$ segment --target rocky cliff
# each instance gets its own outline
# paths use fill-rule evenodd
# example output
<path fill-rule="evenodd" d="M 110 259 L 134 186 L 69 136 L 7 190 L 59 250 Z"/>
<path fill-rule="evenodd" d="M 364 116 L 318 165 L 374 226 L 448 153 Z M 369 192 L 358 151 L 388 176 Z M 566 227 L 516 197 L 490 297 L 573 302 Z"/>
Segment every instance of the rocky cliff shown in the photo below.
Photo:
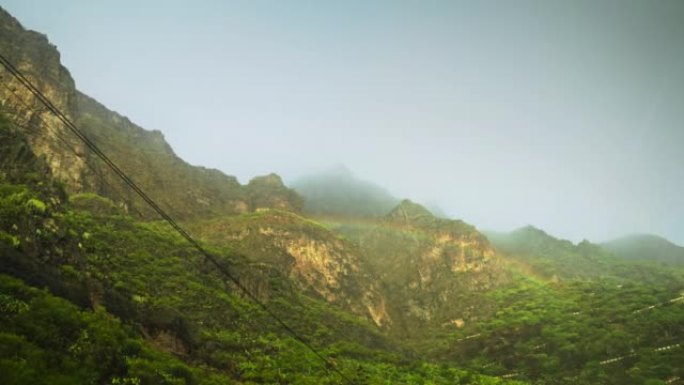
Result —
<path fill-rule="evenodd" d="M 207 242 L 228 247 L 248 257 L 252 260 L 274 267 L 293 282 L 303 291 L 370 319 L 378 326 L 388 326 L 392 323 L 385 297 L 369 266 L 365 264 L 358 248 L 337 236 L 322 225 L 292 213 L 278 210 L 262 209 L 256 213 L 220 218 L 198 222 L 192 225 L 192 230 Z"/>
<path fill-rule="evenodd" d="M 447 324 L 462 325 L 475 318 L 480 312 L 477 302 L 478 296 L 506 281 L 507 277 L 497 260 L 494 250 L 486 238 L 473 227 L 461 221 L 439 218 L 423 207 L 408 200 L 404 200 L 382 219 L 375 222 L 334 224 L 334 228 L 359 247 L 366 262 L 378 275 L 389 302 L 396 325 L 395 331 L 405 335 L 418 336 L 430 329 Z"/>

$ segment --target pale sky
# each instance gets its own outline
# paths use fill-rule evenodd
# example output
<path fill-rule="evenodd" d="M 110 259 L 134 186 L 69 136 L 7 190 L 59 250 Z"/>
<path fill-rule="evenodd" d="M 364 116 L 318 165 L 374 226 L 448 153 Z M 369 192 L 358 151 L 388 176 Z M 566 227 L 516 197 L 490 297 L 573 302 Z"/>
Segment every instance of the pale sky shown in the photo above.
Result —
<path fill-rule="evenodd" d="M 217 168 L 246 182 L 255 175 L 277 172 L 287 181 L 336 164 L 346 164 L 356 175 L 382 185 L 397 196 L 438 205 L 448 214 L 484 229 L 507 231 L 529 223 L 566 239 L 600 241 L 630 233 L 652 232 L 684 245 L 684 0 L 492 1 L 186 1 L 0 0 L 0 4 L 26 27 L 45 33 L 58 48 L 79 89 L 145 128 L 161 130 L 178 155 L 193 164 Z"/>

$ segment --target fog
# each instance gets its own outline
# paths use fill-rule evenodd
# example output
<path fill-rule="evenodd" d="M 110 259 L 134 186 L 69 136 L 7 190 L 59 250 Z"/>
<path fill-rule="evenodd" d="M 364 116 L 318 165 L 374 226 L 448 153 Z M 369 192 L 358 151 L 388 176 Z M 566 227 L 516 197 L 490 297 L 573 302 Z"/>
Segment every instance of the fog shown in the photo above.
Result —
<path fill-rule="evenodd" d="M 506 231 L 529 223 L 564 239 L 601 241 L 629 233 L 655 233 L 684 245 L 684 1 L 667 1 L 351 1 L 149 1 L 118 1 L 114 2 L 5 0 L 1 4 L 27 27 L 46 33 L 61 53 L 79 88 L 147 129 L 160 129 L 180 157 L 191 163 L 217 168 L 246 182 L 255 175 L 277 172 L 287 181 L 343 163 L 358 177 L 385 187 L 392 195 L 438 206 L 447 214 L 485 229 Z"/>

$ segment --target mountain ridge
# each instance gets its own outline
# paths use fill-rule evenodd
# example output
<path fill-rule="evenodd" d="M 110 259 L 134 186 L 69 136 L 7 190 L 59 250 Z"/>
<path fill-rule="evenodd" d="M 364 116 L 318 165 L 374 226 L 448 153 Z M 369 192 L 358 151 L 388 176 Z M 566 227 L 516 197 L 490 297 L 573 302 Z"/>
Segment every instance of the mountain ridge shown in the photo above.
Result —
<path fill-rule="evenodd" d="M 221 171 L 190 165 L 178 157 L 159 131 L 148 131 L 131 122 L 128 118 L 108 109 L 96 100 L 78 91 L 69 71 L 61 64 L 59 51 L 43 34 L 25 30 L 18 21 L 1 8 L 0 19 L 2 35 L 0 50 L 26 76 L 95 143 L 126 172 L 134 176 L 134 180 L 165 209 L 179 219 L 249 212 L 263 206 L 301 211 L 301 198 L 283 184 L 271 189 L 272 199 L 263 196 L 264 190 L 254 191 L 253 186 L 240 184 L 235 177 L 226 175 Z M 57 118 L 41 107 L 35 96 L 5 73 L 3 79 L 6 87 L 0 89 L 0 96 L 4 101 L 1 111 L 17 125 L 25 129 L 30 147 L 39 156 L 45 157 L 54 176 L 64 182 L 69 193 L 92 192 L 108 197 L 127 210 L 138 213 L 149 219 L 155 214 L 115 176 L 68 131 Z"/>

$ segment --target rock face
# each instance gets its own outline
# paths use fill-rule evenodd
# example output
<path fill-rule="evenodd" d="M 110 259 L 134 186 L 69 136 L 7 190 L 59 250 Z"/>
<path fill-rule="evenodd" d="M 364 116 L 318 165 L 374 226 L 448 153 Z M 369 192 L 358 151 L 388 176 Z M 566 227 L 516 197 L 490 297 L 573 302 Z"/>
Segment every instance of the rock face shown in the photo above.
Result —
<path fill-rule="evenodd" d="M 385 219 L 389 222 L 405 225 L 409 226 L 413 224 L 417 224 L 420 222 L 429 222 L 435 219 L 432 213 L 424 207 L 407 199 L 402 201 L 386 215 Z"/>
<path fill-rule="evenodd" d="M 76 138 L 68 134 L 62 124 L 38 102 L 34 96 L 16 81 L 4 67 L 0 67 L 1 85 L 0 89 L 1 111 L 8 116 L 13 124 L 24 131 L 31 148 L 36 154 L 45 158 L 54 176 L 76 189 L 82 188 L 82 174 L 85 167 L 85 160 L 78 155 L 84 153 L 83 145 L 79 143 Z M 25 31 L 19 23 L 4 10 L 0 9 L 0 51 L 61 110 L 66 112 L 69 117 L 73 117 L 71 111 L 75 105 L 76 93 L 74 82 L 67 70 L 59 64 L 60 56 L 55 47 L 49 43 L 46 36 L 32 31 Z M 63 147 L 73 148 L 73 151 L 65 151 Z"/>
<path fill-rule="evenodd" d="M 403 246 L 416 251 L 402 264 L 405 268 L 407 262 L 415 268 L 415 273 L 412 280 L 408 282 L 409 286 L 427 287 L 445 270 L 453 273 L 464 272 L 472 272 L 477 273 L 486 271 L 494 256 L 494 251 L 485 237 L 469 225 L 461 221 L 436 218 L 425 208 L 408 200 L 404 200 L 394 209 L 387 216 L 381 224 L 376 242 L 390 241 L 391 234 L 397 232 L 404 238 Z M 490 281 L 482 281 L 483 289 L 489 285 Z"/>
<path fill-rule="evenodd" d="M 275 207 L 286 210 L 297 211 L 302 207 L 301 199 L 291 190 L 285 187 L 277 177 L 269 176 L 273 183 L 268 189 L 261 188 L 258 178 L 254 186 L 241 186 L 234 177 L 225 175 L 219 171 L 192 166 L 177 157 L 160 132 L 144 130 L 124 117 L 108 109 L 93 99 L 77 91 L 74 81 L 67 70 L 61 65 L 59 51 L 41 34 L 26 30 L 10 15 L 0 8 L 0 51 L 40 90 L 145 191 L 174 216 L 182 219 L 248 212 L 260 207 Z M 107 197 L 128 210 L 150 218 L 153 212 L 141 201 L 55 117 L 41 105 L 38 100 L 3 68 L 0 72 L 3 85 L 0 89 L 1 110 L 13 124 L 23 131 L 32 150 L 37 156 L 45 158 L 54 177 L 64 183 L 68 192 L 94 192 Z"/>
<path fill-rule="evenodd" d="M 228 246 L 252 260 L 272 266 L 285 275 L 302 290 L 360 315 L 366 316 L 379 326 L 388 326 L 392 322 L 381 287 L 373 278 L 370 267 L 365 265 L 358 249 L 319 224 L 289 212 L 266 209 L 257 213 L 222 218 L 194 223 L 192 230 L 208 242 Z"/>
<path fill-rule="evenodd" d="M 246 187 L 250 198 L 250 207 L 251 211 L 263 209 L 273 208 L 281 210 L 299 212 L 304 204 L 302 198 L 293 191 L 285 186 L 282 180 L 278 175 L 272 173 L 268 175 L 256 177 L 251 180 Z"/>
<path fill-rule="evenodd" d="M 363 316 L 401 336 L 417 337 L 433 328 L 443 328 L 445 323 L 455 328 L 461 327 L 479 314 L 477 298 L 506 280 L 506 276 L 498 263 L 493 249 L 486 238 L 473 227 L 461 221 L 436 218 L 426 208 L 405 199 L 381 220 L 356 224 L 348 224 L 332 229 L 292 213 L 275 210 L 261 210 L 256 213 L 214 219 L 195 223 L 192 230 L 207 242 L 227 246 L 256 261 L 272 266 L 290 279 L 300 289 Z"/>
<path fill-rule="evenodd" d="M 391 314 L 398 327 L 397 332 L 407 335 L 417 336 L 428 328 L 451 324 L 456 319 L 465 324 L 476 312 L 476 297 L 505 281 L 506 277 L 498 263 L 493 249 L 486 238 L 473 227 L 461 221 L 436 218 L 426 208 L 405 199 L 385 217 L 373 226 L 346 224 L 338 230 L 358 244 L 366 261 L 378 275 L 390 304 Z"/>

